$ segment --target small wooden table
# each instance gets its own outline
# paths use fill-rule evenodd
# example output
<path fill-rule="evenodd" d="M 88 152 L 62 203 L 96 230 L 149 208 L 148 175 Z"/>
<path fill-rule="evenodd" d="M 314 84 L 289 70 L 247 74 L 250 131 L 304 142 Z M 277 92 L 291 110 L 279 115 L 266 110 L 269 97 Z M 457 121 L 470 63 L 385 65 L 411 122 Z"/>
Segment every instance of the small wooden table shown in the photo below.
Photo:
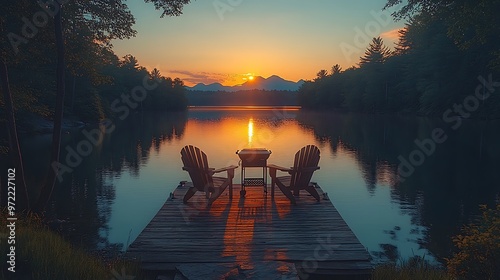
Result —
<path fill-rule="evenodd" d="M 267 193 L 267 160 L 272 152 L 264 148 L 248 148 L 241 150 L 236 151 L 236 152 L 241 160 L 241 186 L 240 195 L 244 197 L 246 193 L 245 186 L 264 186 L 264 192 Z M 246 177 L 246 168 L 262 168 L 262 177 Z"/>

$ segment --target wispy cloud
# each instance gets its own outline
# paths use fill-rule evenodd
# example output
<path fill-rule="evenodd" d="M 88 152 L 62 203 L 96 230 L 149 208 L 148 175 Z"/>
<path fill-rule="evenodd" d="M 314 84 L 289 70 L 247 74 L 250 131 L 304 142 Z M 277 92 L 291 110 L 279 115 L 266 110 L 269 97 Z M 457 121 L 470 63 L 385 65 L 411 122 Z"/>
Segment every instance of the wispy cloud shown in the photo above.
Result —
<path fill-rule="evenodd" d="M 398 40 L 400 36 L 399 31 L 402 29 L 400 28 L 395 28 L 397 29 L 390 30 L 385 32 L 380 35 L 383 39 L 387 39 L 392 41 L 396 41 Z"/>
<path fill-rule="evenodd" d="M 184 70 L 169 70 L 169 75 L 180 78 L 188 85 L 194 85 L 200 83 L 208 84 L 215 83 L 219 83 L 227 85 L 231 85 L 239 83 L 242 81 L 243 75 L 233 74 L 216 73 L 206 72 L 196 72 Z"/>

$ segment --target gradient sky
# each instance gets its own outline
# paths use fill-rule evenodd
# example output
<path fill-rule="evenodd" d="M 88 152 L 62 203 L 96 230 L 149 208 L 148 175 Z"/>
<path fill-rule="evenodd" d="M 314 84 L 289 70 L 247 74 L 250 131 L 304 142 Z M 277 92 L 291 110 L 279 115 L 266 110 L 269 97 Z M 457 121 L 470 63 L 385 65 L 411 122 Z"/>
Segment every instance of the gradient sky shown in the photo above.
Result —
<path fill-rule="evenodd" d="M 153 6 L 142 1 L 126 1 L 136 19 L 137 36 L 129 40 L 114 41 L 114 50 L 119 57 L 132 53 L 141 64 L 149 69 L 158 68 L 164 76 L 178 77 L 184 80 L 186 85 L 219 82 L 225 85 L 232 85 L 244 83 L 249 74 L 266 77 L 278 75 L 288 80 L 312 79 L 320 69 L 329 69 L 338 62 L 344 69 L 357 64 L 368 44 L 365 40 L 381 35 L 388 46 L 392 47 L 397 37 L 397 30 L 403 26 L 405 22 L 394 22 L 390 16 L 390 11 L 381 11 L 387 0 L 212 0 L 197 0 L 186 6 L 182 16 L 160 18 L 160 11 L 156 11 Z M 381 19 L 374 16 L 373 11 L 382 14 Z"/>

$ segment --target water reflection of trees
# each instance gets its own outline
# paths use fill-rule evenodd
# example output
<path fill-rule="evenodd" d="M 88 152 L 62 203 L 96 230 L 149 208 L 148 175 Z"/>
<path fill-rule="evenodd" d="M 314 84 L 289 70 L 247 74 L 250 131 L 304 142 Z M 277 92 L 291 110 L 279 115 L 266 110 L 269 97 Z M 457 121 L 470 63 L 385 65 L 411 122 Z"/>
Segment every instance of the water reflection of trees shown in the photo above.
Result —
<path fill-rule="evenodd" d="M 311 112 L 301 112 L 297 118 L 302 125 L 313 128 L 317 139 L 330 139 L 332 151 L 336 154 L 339 145 L 353 153 L 363 173 L 368 192 L 374 192 L 378 184 L 391 186 L 391 197 L 403 204 L 409 204 L 419 211 L 409 211 L 413 216 L 412 222 L 427 227 L 425 246 L 438 257 L 448 256 L 451 248 L 450 236 L 456 233 L 460 226 L 478 212 L 478 204 L 493 205 L 500 192 L 500 145 L 500 121 L 465 121 L 457 131 L 452 131 L 449 125 L 438 119 L 434 119 L 387 115 L 370 115 Z M 414 140 L 430 138 L 433 129 L 440 127 L 445 130 L 449 138 L 444 144 L 437 144 L 435 153 L 425 159 L 424 164 L 416 168 L 415 172 L 402 182 L 397 179 L 398 155 L 406 158 L 416 147 Z"/>
<path fill-rule="evenodd" d="M 105 183 L 110 176 L 118 176 L 126 170 L 138 177 L 141 165 L 147 163 L 152 151 L 158 152 L 162 143 L 182 139 L 187 121 L 187 113 L 181 113 L 158 113 L 138 114 L 131 116 L 123 122 L 115 122 L 117 128 L 113 133 L 106 135 L 102 143 L 93 148 L 93 152 L 88 156 L 69 174 L 56 186 L 47 214 L 52 221 L 50 225 L 74 243 L 90 250 L 106 247 L 120 247 L 122 244 L 109 244 L 106 237 L 110 230 L 107 226 L 111 215 L 111 207 L 115 199 L 115 186 Z M 26 162 L 28 181 L 31 186 L 37 186 L 43 179 L 49 158 L 48 149 L 50 142 L 44 137 L 28 138 L 23 142 L 27 158 L 33 159 Z M 63 145 L 63 152 L 68 147 L 76 148 L 79 142 L 85 138 L 80 131 L 75 131 L 66 136 L 66 141 Z M 67 155 L 63 153 L 61 159 Z"/>
<path fill-rule="evenodd" d="M 126 122 L 117 123 L 117 129 L 105 139 L 100 163 L 104 169 L 114 172 L 118 176 L 123 169 L 130 170 L 132 175 L 138 176 L 140 164 L 146 164 L 150 156 L 151 151 L 158 152 L 162 143 L 166 141 L 169 142 L 175 139 L 179 139 L 183 136 L 187 119 L 187 112 L 180 112 L 178 113 L 159 113 L 139 114 L 126 120 Z"/>

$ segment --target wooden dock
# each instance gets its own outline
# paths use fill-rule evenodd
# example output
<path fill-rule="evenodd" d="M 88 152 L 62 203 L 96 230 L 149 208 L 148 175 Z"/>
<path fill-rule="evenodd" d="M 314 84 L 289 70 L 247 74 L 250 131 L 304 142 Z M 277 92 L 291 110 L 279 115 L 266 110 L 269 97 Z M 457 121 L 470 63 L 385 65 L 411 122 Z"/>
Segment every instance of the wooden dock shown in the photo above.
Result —
<path fill-rule="evenodd" d="M 277 188 L 275 198 L 271 199 L 270 191 L 266 196 L 261 187 L 248 187 L 245 199 L 239 196 L 239 185 L 235 185 L 233 200 L 229 199 L 227 191 L 213 203 L 211 208 L 206 208 L 206 199 L 203 193 L 199 192 L 185 204 L 181 203 L 188 186 L 179 186 L 152 220 L 128 249 L 127 254 L 141 261 L 143 269 L 149 271 L 177 271 L 181 279 L 313 279 L 322 275 L 350 276 L 354 279 L 368 279 L 372 269 L 369 255 L 319 186 L 315 185 L 322 199 L 319 203 L 304 191 L 297 200 L 297 205 L 292 205 Z"/>

